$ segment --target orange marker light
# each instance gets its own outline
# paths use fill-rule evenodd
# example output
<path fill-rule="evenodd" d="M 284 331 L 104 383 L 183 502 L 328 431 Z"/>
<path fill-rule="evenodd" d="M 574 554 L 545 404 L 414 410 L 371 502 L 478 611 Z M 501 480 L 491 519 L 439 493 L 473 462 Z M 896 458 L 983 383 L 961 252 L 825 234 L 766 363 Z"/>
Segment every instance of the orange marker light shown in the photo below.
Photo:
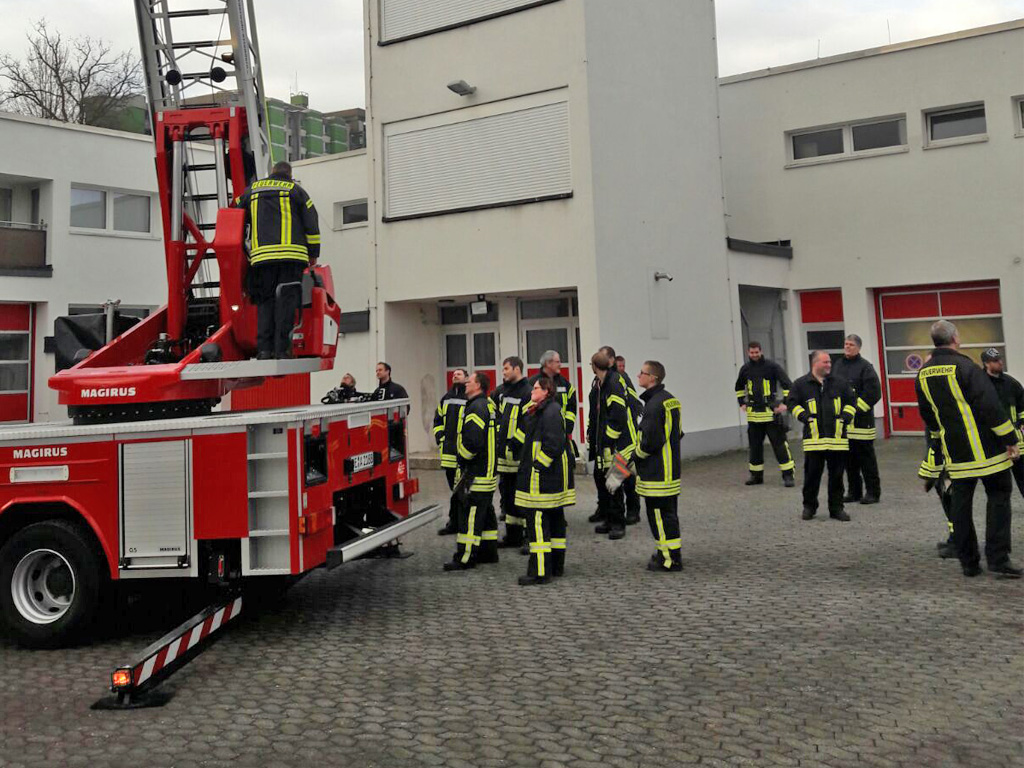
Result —
<path fill-rule="evenodd" d="M 112 674 L 111 678 L 112 684 L 112 688 L 117 689 L 130 687 L 132 683 L 132 670 L 127 668 L 115 670 Z"/>

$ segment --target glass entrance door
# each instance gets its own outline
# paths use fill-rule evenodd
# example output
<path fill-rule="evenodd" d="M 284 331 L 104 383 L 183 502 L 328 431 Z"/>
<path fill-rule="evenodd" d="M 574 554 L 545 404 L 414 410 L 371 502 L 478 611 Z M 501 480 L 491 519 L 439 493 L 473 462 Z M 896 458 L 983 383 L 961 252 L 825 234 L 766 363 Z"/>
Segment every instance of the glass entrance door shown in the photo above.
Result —
<path fill-rule="evenodd" d="M 578 320 L 575 310 L 575 299 L 560 297 L 548 299 L 520 300 L 520 350 L 530 377 L 539 372 L 540 359 L 544 352 L 550 349 L 558 352 L 562 362 L 561 374 L 576 387 L 578 403 L 576 439 L 581 446 L 585 443 L 586 425 L 584 419 L 584 410 L 588 391 L 583 390 L 583 374 L 581 363 Z"/>

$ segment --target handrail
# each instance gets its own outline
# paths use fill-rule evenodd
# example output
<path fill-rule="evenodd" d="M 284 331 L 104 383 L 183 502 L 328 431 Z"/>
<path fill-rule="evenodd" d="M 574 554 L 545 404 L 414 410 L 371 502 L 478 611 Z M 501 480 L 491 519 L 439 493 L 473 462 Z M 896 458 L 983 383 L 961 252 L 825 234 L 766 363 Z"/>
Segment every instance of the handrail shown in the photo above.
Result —
<path fill-rule="evenodd" d="M 20 229 L 36 231 L 44 231 L 48 228 L 46 222 L 38 223 L 20 222 L 0 220 L 0 227 L 12 229 Z"/>

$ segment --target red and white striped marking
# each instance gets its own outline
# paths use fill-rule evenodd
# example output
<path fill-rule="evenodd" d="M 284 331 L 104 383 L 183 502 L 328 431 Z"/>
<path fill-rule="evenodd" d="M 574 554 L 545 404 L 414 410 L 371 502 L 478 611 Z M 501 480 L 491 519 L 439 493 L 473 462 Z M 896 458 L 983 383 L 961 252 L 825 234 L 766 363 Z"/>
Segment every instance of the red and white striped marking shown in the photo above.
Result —
<path fill-rule="evenodd" d="M 137 687 L 197 644 L 216 632 L 241 613 L 243 598 L 239 597 L 206 618 L 206 619 L 187 629 L 132 669 L 133 685 Z"/>

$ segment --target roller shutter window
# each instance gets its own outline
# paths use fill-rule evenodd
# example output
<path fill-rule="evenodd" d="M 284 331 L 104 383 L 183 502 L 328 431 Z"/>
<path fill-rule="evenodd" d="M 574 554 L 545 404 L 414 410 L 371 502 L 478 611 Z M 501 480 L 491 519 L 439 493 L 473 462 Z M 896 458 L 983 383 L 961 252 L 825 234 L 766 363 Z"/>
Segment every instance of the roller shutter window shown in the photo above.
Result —
<path fill-rule="evenodd" d="M 423 129 L 403 131 L 398 126 L 386 138 L 385 176 L 386 194 L 386 220 L 406 218 L 568 197 L 572 194 L 569 143 L 569 113 L 566 101 Z"/>
<path fill-rule="evenodd" d="M 421 35 L 512 12 L 517 10 L 542 4 L 540 0 L 381 0 L 381 41 L 385 43 Z"/>

